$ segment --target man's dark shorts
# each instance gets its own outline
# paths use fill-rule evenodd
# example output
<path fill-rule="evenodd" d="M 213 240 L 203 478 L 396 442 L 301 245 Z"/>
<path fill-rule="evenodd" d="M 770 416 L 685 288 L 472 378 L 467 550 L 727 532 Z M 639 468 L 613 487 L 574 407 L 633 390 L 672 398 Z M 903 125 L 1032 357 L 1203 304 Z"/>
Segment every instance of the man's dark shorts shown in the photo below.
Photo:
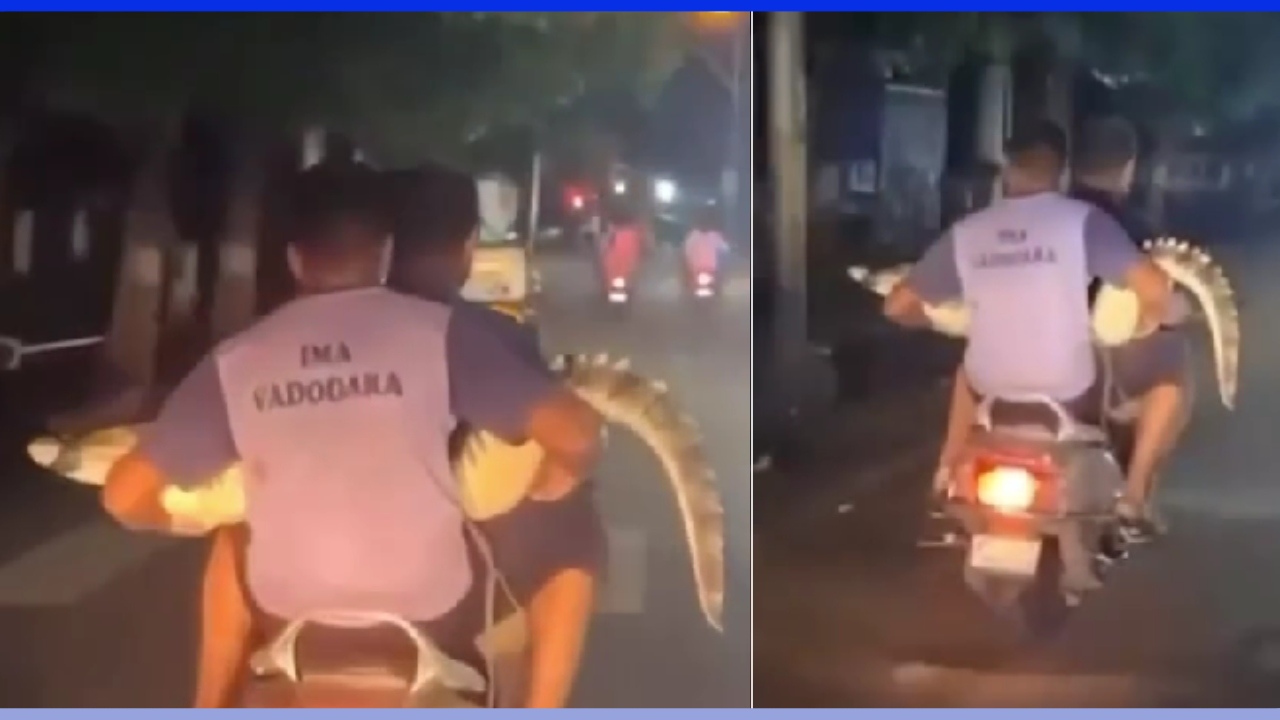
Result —
<path fill-rule="evenodd" d="M 1183 385 L 1188 374 L 1189 344 L 1185 329 L 1180 328 L 1163 328 L 1148 336 L 1118 347 L 1103 350 L 1112 369 L 1110 406 L 1114 407 L 1140 399 L 1153 389 L 1162 385 Z M 1082 395 L 1062 405 L 1078 421 L 1095 425 L 1101 422 L 1106 379 L 1104 360 L 1100 355 L 1096 382 Z M 1041 419 L 1042 409 L 1025 405 L 1003 404 L 993 410 L 993 420 L 997 422 L 1035 422 Z"/>
<path fill-rule="evenodd" d="M 594 483 L 588 480 L 564 499 L 547 502 L 526 500 L 510 512 L 477 524 L 493 553 L 495 563 L 519 604 L 526 608 L 538 589 L 561 571 L 578 569 L 600 577 L 605 568 L 607 551 L 605 531 L 596 503 Z M 422 625 L 429 636 L 444 650 L 459 660 L 480 660 L 473 641 L 485 629 L 485 595 L 489 569 L 478 547 L 469 542 L 474 580 L 470 589 L 457 606 L 443 617 Z M 509 614 L 513 608 L 499 590 L 499 619 Z"/>

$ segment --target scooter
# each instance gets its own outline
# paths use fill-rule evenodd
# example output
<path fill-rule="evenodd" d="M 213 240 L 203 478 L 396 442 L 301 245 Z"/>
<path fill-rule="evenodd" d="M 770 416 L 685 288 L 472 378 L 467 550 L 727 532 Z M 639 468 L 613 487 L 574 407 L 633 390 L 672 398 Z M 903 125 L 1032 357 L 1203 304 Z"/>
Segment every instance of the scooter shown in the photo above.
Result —
<path fill-rule="evenodd" d="M 1061 404 L 1045 397 L 985 398 L 979 405 L 974 435 L 955 470 L 941 513 L 961 527 L 961 533 L 950 535 L 948 544 L 966 547 L 964 582 L 998 616 L 1010 622 L 1025 639 L 1042 639 L 1056 633 L 1088 594 L 1101 588 L 1108 572 L 1128 554 L 1114 509 L 1124 484 L 1124 471 L 1132 445 L 1125 427 L 1113 432 L 1078 422 Z"/>

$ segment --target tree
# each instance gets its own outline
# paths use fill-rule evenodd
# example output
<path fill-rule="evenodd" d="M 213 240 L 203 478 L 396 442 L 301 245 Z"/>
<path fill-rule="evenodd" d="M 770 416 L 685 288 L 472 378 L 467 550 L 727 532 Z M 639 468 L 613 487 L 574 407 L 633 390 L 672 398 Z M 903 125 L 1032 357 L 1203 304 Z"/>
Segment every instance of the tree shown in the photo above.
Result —
<path fill-rule="evenodd" d="M 95 14 L 68 20 L 48 15 L 35 22 L 46 45 L 37 63 L 41 87 L 49 104 L 106 118 L 135 137 L 141 168 L 128 224 L 128 246 L 170 248 L 177 238 L 168 213 L 166 192 L 167 166 L 181 117 L 192 107 L 212 108 L 236 121 L 239 150 L 229 236 L 252 236 L 256 226 L 256 201 L 262 185 L 262 149 L 280 137 L 298 138 L 303 129 L 317 124 L 347 131 L 384 164 L 408 164 L 429 157 L 448 161 L 464 157 L 468 140 L 487 128 L 515 124 L 539 125 L 548 115 L 592 87 L 610 84 L 646 89 L 684 33 L 676 15 L 628 13 L 194 14 L 152 15 Z"/>
<path fill-rule="evenodd" d="M 936 83 L 944 80 L 949 69 L 966 53 L 999 54 L 1029 41 L 1049 40 L 1063 56 L 1112 77 L 1148 81 L 1170 95 L 1171 101 L 1208 116 L 1235 119 L 1249 116 L 1268 104 L 1280 81 L 1273 72 L 1274 40 L 1280 21 L 1272 13 L 1002 12 L 910 13 L 899 12 L 851 13 L 837 21 L 824 15 L 820 32 L 874 45 L 912 69 L 913 75 Z"/>

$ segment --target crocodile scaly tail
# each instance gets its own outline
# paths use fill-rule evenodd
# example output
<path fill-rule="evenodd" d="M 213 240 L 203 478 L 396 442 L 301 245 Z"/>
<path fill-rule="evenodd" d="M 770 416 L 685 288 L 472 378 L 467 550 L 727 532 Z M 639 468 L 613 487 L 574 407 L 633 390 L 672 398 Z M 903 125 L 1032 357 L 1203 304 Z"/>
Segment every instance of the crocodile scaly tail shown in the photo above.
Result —
<path fill-rule="evenodd" d="M 1228 408 L 1234 408 L 1238 385 L 1239 359 L 1241 332 L 1238 305 L 1230 283 L 1222 269 L 1206 252 L 1183 241 L 1171 238 L 1160 238 L 1144 243 L 1144 248 L 1156 263 L 1177 283 L 1194 295 L 1202 308 L 1209 327 L 1215 364 L 1215 373 L 1222 402 Z"/>
<path fill-rule="evenodd" d="M 665 386 L 645 378 L 628 369 L 625 361 L 613 361 L 605 355 L 594 357 L 557 358 L 555 365 L 563 369 L 568 384 L 609 422 L 625 427 L 637 435 L 658 457 L 678 505 L 688 544 L 701 608 L 708 622 L 718 629 L 722 629 L 724 590 L 724 527 L 722 503 L 711 466 L 692 420 L 679 410 Z"/>

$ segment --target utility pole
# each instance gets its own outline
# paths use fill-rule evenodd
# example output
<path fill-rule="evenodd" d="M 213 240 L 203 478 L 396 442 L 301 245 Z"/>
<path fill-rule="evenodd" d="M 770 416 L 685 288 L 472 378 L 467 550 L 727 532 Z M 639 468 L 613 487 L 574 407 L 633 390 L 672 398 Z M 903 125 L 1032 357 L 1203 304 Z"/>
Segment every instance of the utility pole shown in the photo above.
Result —
<path fill-rule="evenodd" d="M 770 160 L 774 178 L 774 197 L 775 307 L 772 325 L 774 366 L 779 376 L 777 389 L 790 399 L 795 396 L 795 372 L 805 358 L 808 338 L 807 329 L 806 255 L 807 233 L 807 128 L 805 88 L 803 14 L 798 12 L 776 12 L 769 17 L 768 56 Z"/>

